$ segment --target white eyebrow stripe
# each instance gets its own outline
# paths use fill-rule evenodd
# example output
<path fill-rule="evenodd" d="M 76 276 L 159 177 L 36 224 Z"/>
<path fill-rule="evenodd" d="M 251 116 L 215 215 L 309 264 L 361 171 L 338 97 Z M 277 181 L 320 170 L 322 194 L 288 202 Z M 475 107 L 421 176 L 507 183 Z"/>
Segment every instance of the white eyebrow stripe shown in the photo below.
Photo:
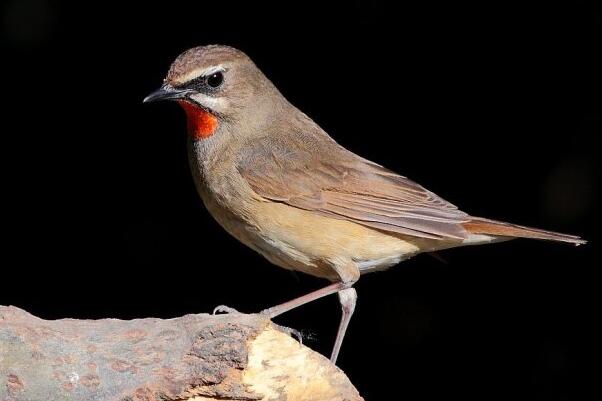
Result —
<path fill-rule="evenodd" d="M 181 84 L 187 82 L 200 76 L 206 75 L 210 75 L 217 72 L 221 71 L 222 72 L 226 70 L 221 64 L 216 66 L 212 66 L 204 69 L 196 69 L 183 76 L 178 78 L 178 83 Z"/>

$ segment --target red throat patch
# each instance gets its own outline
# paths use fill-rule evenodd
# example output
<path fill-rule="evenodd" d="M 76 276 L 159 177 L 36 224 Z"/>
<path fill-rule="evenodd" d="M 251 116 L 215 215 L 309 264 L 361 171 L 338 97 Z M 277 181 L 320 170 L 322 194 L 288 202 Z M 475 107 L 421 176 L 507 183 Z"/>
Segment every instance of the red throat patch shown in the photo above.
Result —
<path fill-rule="evenodd" d="M 177 101 L 187 114 L 187 122 L 188 134 L 194 139 L 204 139 L 213 135 L 218 125 L 218 120 L 214 115 L 207 111 L 186 101 Z"/>

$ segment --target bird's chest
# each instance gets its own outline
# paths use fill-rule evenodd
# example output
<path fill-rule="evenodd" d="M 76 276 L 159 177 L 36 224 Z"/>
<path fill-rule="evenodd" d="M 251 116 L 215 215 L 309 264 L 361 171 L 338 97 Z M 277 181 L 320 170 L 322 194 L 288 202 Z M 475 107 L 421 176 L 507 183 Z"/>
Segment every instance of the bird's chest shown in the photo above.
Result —
<path fill-rule="evenodd" d="M 204 174 L 195 168 L 193 162 L 193 174 L 198 192 L 207 210 L 224 229 L 241 241 L 246 243 L 244 233 L 248 231 L 249 211 L 251 208 L 249 196 L 241 187 L 243 183 L 237 182 L 235 172 L 226 170 L 217 170 L 210 174 Z"/>
<path fill-rule="evenodd" d="M 241 199 L 236 196 L 218 197 L 212 192 L 201 190 L 201 197 L 206 208 L 215 220 L 231 235 L 247 246 L 254 250 L 276 265 L 287 269 L 298 270 L 309 262 L 306 258 L 289 245 L 282 241 L 270 231 L 265 229 L 265 222 L 271 218 L 257 213 L 256 206 L 250 201 Z"/>
<path fill-rule="evenodd" d="M 265 202 L 259 199 L 242 179 L 238 181 L 240 175 L 233 171 L 209 175 L 195 169 L 193 162 L 193 173 L 199 194 L 207 210 L 218 223 L 231 235 L 247 246 L 259 253 L 276 265 L 288 269 L 298 270 L 309 262 L 306 257 L 285 241 L 281 241 L 279 233 L 272 231 L 271 226 L 278 217 L 264 212 L 262 207 Z"/>
<path fill-rule="evenodd" d="M 257 201 L 252 192 L 235 168 L 234 163 L 229 163 L 226 159 L 213 161 L 198 145 L 189 147 L 190 165 L 197 190 L 207 210 L 212 216 L 227 232 L 246 245 L 258 251 L 258 244 L 261 240 L 256 224 L 256 215 L 254 205 Z"/>

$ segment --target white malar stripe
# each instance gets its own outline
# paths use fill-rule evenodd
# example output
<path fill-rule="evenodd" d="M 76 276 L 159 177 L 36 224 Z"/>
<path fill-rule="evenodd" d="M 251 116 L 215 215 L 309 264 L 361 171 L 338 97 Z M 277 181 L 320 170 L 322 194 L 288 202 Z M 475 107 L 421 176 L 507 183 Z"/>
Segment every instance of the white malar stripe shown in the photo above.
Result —
<path fill-rule="evenodd" d="M 195 93 L 189 97 L 196 101 L 200 104 L 206 107 L 218 112 L 223 111 L 228 107 L 228 100 L 222 97 L 213 97 L 200 93 Z"/>

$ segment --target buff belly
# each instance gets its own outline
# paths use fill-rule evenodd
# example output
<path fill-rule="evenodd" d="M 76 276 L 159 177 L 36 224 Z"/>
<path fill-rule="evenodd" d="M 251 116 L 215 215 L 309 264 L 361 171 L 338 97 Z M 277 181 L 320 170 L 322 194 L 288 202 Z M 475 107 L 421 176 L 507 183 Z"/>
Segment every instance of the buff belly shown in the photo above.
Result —
<path fill-rule="evenodd" d="M 205 201 L 206 207 L 223 228 L 240 241 L 261 254 L 272 263 L 286 269 L 293 270 L 335 281 L 343 279 L 356 279 L 360 273 L 385 269 L 424 250 L 432 250 L 432 241 L 392 235 L 368 228 L 349 221 L 331 218 L 280 203 L 257 201 L 248 211 L 244 219 L 236 217 L 213 202 Z"/>

